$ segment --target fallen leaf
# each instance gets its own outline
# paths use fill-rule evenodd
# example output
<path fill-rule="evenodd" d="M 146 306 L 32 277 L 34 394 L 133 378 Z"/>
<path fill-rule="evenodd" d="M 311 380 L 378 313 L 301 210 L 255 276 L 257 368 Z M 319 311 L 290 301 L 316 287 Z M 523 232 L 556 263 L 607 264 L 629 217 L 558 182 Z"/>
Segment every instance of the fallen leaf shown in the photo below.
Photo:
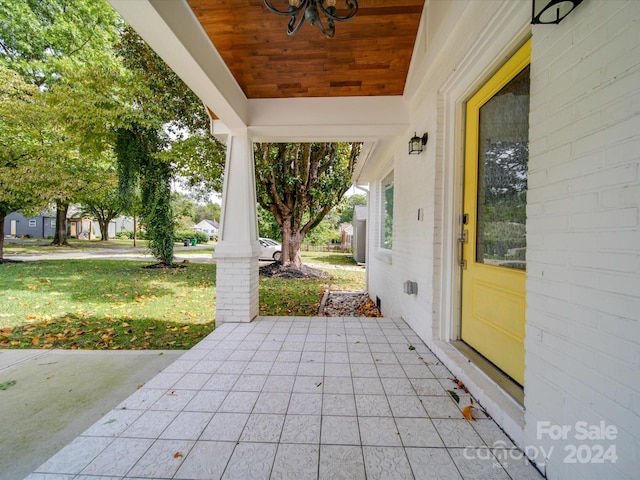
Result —
<path fill-rule="evenodd" d="M 183 453 L 179 452 L 176 452 L 173 457 L 175 458 L 179 458 L 184 456 Z"/>
<path fill-rule="evenodd" d="M 472 409 L 475 408 L 473 405 L 467 405 L 463 410 L 463 415 L 466 419 L 470 421 L 474 421 L 475 420 L 472 414 Z"/>
<path fill-rule="evenodd" d="M 410 344 L 408 348 L 410 351 L 414 351 L 416 348 L 415 346 L 411 345 Z"/>
<path fill-rule="evenodd" d="M 11 380 L 13 381 L 8 381 L 0 384 L 0 390 L 7 390 L 8 388 L 13 386 L 16 385 L 17 381 L 15 380 Z"/>
<path fill-rule="evenodd" d="M 447 391 L 456 402 L 457 403 L 459 403 L 460 399 L 458 395 L 455 391 L 451 390 L 447 390 Z"/>

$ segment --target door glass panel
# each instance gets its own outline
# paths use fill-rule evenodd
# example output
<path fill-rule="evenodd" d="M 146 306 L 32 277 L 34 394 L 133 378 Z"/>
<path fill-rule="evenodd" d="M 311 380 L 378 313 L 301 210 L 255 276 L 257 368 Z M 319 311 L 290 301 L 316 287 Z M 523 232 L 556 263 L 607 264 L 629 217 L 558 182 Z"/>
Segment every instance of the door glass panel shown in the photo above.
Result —
<path fill-rule="evenodd" d="M 527 67 L 514 78 L 480 108 L 479 125 L 479 146 L 476 255 L 476 262 L 525 270 L 526 234 L 526 210 L 529 114 L 529 67 Z"/>

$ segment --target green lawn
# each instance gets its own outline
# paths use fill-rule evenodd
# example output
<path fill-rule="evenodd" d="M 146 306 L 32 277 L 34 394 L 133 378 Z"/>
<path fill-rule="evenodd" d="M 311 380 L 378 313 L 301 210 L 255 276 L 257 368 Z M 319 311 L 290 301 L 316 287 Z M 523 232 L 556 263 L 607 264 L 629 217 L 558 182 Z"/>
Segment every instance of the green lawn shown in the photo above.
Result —
<path fill-rule="evenodd" d="M 213 330 L 215 315 L 215 265 L 190 263 L 185 268 L 165 269 L 143 269 L 149 262 L 106 260 L 57 260 L 0 264 L 0 347 L 21 348 L 161 349 L 189 348 Z M 260 277 L 260 315 L 315 315 L 329 279 L 288 280 Z M 338 290 L 364 290 L 364 270 L 355 271 L 327 268 L 331 278 L 331 288 Z M 317 262 L 305 258 L 306 262 Z"/>

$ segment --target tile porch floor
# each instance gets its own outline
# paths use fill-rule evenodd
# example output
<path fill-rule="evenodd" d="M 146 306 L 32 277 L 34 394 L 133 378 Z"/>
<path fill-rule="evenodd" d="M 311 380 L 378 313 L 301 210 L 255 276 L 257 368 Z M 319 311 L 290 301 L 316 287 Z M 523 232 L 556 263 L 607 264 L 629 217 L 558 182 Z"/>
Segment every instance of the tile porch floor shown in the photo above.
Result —
<path fill-rule="evenodd" d="M 402 320 L 358 317 L 262 317 L 249 324 L 224 324 L 27 477 L 28 480 L 203 479 L 427 479 L 541 479 L 540 474 L 526 462 L 498 426 L 476 409 L 477 421 L 465 420 L 460 409 L 469 404 L 469 397 L 459 390 L 459 407 L 446 390 L 453 390 L 452 375 Z"/>

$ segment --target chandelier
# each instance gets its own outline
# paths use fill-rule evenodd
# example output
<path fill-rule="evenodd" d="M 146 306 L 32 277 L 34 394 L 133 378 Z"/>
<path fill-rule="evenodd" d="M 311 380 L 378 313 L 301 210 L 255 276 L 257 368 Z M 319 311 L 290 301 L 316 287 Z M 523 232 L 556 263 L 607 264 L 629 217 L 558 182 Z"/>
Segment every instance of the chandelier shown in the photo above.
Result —
<path fill-rule="evenodd" d="M 290 16 L 287 28 L 287 34 L 291 36 L 295 35 L 300 29 L 305 19 L 311 25 L 317 24 L 322 33 L 327 38 L 333 38 L 335 34 L 335 21 L 343 22 L 352 19 L 358 12 L 358 0 L 345 0 L 345 8 L 350 11 L 344 16 L 337 16 L 336 0 L 288 0 L 289 5 L 287 11 L 279 10 L 273 6 L 273 0 L 264 0 L 264 4 L 270 11 L 279 15 Z M 320 11 L 326 16 L 327 27 L 324 25 L 320 17 Z M 300 18 L 297 16 L 301 13 Z"/>

